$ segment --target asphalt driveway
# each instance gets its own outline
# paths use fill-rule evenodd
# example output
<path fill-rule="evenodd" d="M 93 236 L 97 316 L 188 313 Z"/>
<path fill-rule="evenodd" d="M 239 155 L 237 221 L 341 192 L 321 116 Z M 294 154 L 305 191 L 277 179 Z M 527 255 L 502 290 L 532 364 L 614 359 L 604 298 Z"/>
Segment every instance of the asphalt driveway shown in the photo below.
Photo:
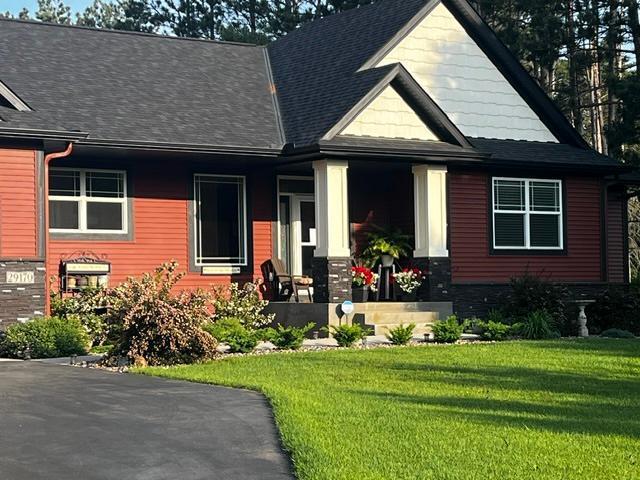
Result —
<path fill-rule="evenodd" d="M 123 480 L 262 479 L 293 479 L 288 458 L 283 452 L 268 403 L 261 395 L 252 392 L 128 374 L 119 374 L 95 370 L 44 364 L 36 362 L 1 362 L 0 367 L 0 476 L 1 480 L 114 479 Z"/>

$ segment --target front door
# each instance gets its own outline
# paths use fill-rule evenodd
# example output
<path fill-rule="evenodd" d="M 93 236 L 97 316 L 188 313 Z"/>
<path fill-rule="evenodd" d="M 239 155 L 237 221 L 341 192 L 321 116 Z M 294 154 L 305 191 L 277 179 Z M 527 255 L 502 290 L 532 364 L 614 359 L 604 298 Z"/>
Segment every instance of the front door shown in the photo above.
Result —
<path fill-rule="evenodd" d="M 292 214 L 294 238 L 292 243 L 293 247 L 292 266 L 292 270 L 295 275 L 303 275 L 312 276 L 312 263 L 314 251 L 316 244 L 315 213 L 315 203 L 313 198 L 295 196 L 293 199 L 292 206 Z"/>
<path fill-rule="evenodd" d="M 295 177 L 292 181 L 290 177 L 284 177 L 287 183 L 281 178 L 279 200 L 279 256 L 285 263 L 292 274 L 312 276 L 312 265 L 313 255 L 316 245 L 315 210 L 315 204 L 312 179 Z"/>

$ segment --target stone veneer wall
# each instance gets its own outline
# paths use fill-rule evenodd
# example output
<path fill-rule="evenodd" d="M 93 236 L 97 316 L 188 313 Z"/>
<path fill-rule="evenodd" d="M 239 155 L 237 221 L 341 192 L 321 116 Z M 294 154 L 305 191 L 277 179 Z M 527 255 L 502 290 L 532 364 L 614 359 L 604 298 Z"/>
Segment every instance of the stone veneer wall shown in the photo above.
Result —
<path fill-rule="evenodd" d="M 5 330 L 10 324 L 26 321 L 34 317 L 43 315 L 45 306 L 45 274 L 44 261 L 32 260 L 12 259 L 8 260 L 0 260 L 0 330 Z M 7 272 L 33 272 L 34 283 L 7 283 Z"/>
<path fill-rule="evenodd" d="M 499 306 L 501 297 L 508 295 L 511 290 L 509 284 L 453 284 L 451 287 L 451 294 L 450 299 L 453 303 L 454 309 L 454 313 L 461 318 L 467 318 L 475 316 L 482 317 L 486 315 L 491 309 Z M 598 283 L 588 284 L 572 284 L 566 283 L 564 285 L 568 288 L 574 298 L 583 298 L 587 299 L 592 298 L 610 287 L 625 288 L 625 285 L 615 284 Z"/>
<path fill-rule="evenodd" d="M 414 259 L 412 264 L 422 270 L 428 272 L 427 277 L 417 292 L 418 301 L 443 302 L 451 301 L 451 262 L 449 258 L 445 257 L 433 257 L 431 258 L 418 258 Z"/>
<path fill-rule="evenodd" d="M 351 258 L 313 258 L 313 265 L 314 293 L 314 303 L 339 303 L 352 298 L 351 291 L 352 280 L 351 271 Z"/>

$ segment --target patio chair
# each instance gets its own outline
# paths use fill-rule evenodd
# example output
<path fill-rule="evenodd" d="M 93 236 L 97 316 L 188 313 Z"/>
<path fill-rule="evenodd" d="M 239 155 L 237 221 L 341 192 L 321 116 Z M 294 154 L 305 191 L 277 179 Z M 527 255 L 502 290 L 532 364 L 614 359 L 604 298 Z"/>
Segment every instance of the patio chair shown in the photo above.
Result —
<path fill-rule="evenodd" d="M 269 283 L 271 293 L 276 301 L 289 301 L 292 295 L 296 302 L 300 303 L 300 292 L 306 291 L 310 302 L 313 302 L 311 290 L 313 283 L 313 278 L 306 276 L 296 276 L 289 274 L 283 261 L 278 258 L 271 258 L 261 266 L 262 272 L 265 280 L 265 284 Z"/>

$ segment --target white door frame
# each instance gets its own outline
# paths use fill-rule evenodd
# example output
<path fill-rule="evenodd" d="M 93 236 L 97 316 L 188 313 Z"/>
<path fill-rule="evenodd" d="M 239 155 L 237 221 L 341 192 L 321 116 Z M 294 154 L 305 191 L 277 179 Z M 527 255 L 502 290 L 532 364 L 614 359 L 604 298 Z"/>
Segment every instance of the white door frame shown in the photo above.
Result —
<path fill-rule="evenodd" d="M 302 227 L 300 209 L 300 202 L 311 202 L 315 204 L 315 196 L 312 194 L 304 194 L 285 192 L 280 192 L 280 179 L 306 180 L 313 181 L 314 176 L 289 176 L 285 175 L 277 177 L 277 201 L 278 205 L 282 196 L 289 196 L 290 219 L 291 225 L 289 243 L 290 241 L 291 269 L 291 275 L 302 275 L 302 246 L 316 246 L 316 239 L 314 234 L 312 234 L 309 242 L 302 242 Z M 281 250 L 280 240 L 281 236 L 281 226 L 280 209 L 278 206 L 277 231 L 277 246 L 276 250 L 279 254 Z"/>

